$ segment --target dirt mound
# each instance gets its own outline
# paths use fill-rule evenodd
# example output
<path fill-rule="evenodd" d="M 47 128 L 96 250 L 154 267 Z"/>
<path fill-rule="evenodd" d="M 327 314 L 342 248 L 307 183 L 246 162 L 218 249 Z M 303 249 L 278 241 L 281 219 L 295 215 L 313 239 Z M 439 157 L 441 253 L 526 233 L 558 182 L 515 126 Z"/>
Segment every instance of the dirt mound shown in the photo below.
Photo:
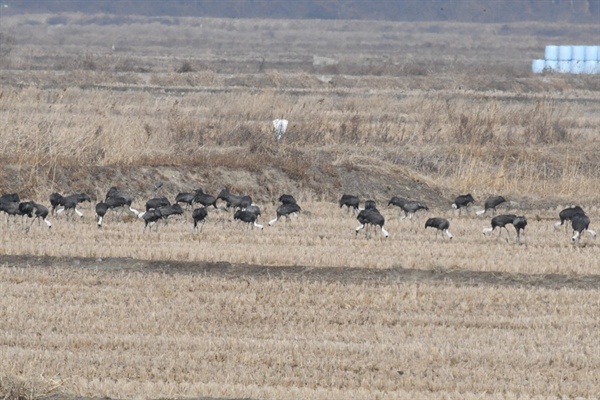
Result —
<path fill-rule="evenodd" d="M 405 168 L 389 164 L 383 164 L 365 159 L 342 165 L 330 165 L 325 168 L 321 165 L 313 165 L 301 176 L 293 177 L 273 165 L 253 171 L 217 166 L 209 169 L 205 167 L 157 166 L 107 166 L 57 167 L 45 170 L 39 169 L 34 171 L 26 167 L 9 167 L 0 172 L 0 182 L 3 192 L 17 192 L 24 198 L 32 198 L 45 203 L 52 192 L 66 193 L 85 192 L 95 201 L 102 200 L 109 188 L 114 186 L 133 195 L 137 203 L 159 196 L 174 198 L 177 193 L 199 188 L 216 195 L 221 189 L 226 188 L 235 193 L 248 193 L 257 202 L 274 202 L 282 193 L 289 193 L 304 201 L 308 199 L 336 202 L 343 193 L 351 193 L 359 196 L 361 200 L 373 199 L 382 205 L 395 195 L 424 201 L 432 205 L 450 204 L 451 200 L 443 197 L 441 189 Z"/>

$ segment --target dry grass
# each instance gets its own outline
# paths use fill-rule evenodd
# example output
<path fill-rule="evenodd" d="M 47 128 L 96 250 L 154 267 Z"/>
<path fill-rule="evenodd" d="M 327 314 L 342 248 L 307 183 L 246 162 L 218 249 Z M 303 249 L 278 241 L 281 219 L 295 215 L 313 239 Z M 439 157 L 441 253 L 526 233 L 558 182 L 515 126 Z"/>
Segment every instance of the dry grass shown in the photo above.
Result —
<path fill-rule="evenodd" d="M 379 269 L 410 268 L 435 271 L 463 270 L 529 274 L 559 274 L 579 280 L 597 274 L 600 245 L 587 235 L 575 246 L 567 234 L 551 229 L 560 208 L 576 200 L 598 221 L 598 139 L 600 86 L 596 77 L 530 74 L 530 59 L 540 57 L 547 43 L 583 43 L 597 33 L 597 25 L 558 25 L 552 37 L 544 24 L 424 24 L 381 22 L 179 19 L 169 22 L 139 18 L 26 15 L 1 18 L 0 51 L 1 192 L 16 192 L 44 203 L 52 191 L 84 190 L 99 199 L 116 180 L 136 195 L 136 208 L 143 208 L 148 185 L 163 179 L 168 196 L 200 186 L 215 192 L 227 175 L 233 192 L 248 192 L 262 204 L 264 221 L 275 216 L 274 200 L 283 190 L 295 193 L 307 213 L 259 232 L 233 223 L 229 212 L 212 211 L 202 233 L 191 233 L 191 222 L 172 221 L 157 232 L 143 233 L 143 222 L 127 216 L 109 217 L 102 232 L 95 227 L 91 205 L 85 205 L 81 222 L 54 216 L 52 232 L 35 223 L 28 232 L 20 222 L 0 220 L 0 253 L 96 258 L 129 257 L 139 260 L 225 261 L 260 265 Z M 331 399 L 364 398 L 526 398 L 598 397 L 598 291 L 394 282 L 348 283 L 246 276 L 228 279 L 211 276 L 53 268 L 24 268 L 5 265 L 0 268 L 0 398 L 35 398 L 61 391 L 75 395 L 126 398 L 226 397 Z M 523 202 L 514 212 L 527 214 L 529 223 L 523 245 L 481 232 L 490 219 L 460 216 L 449 210 L 449 198 L 468 191 L 480 200 L 493 193 Z M 390 196 L 421 185 L 428 186 L 433 214 L 451 219 L 452 243 L 424 230 L 425 215 L 414 223 L 398 220 L 398 210 L 384 207 Z M 391 238 L 355 236 L 356 218 L 336 207 L 342 186 L 378 200 Z M 275 143 L 269 121 L 283 115 L 291 124 L 282 142 Z"/>
<path fill-rule="evenodd" d="M 540 37 L 541 24 L 497 25 L 327 21 L 254 21 L 180 18 L 172 25 L 141 18 L 116 19 L 66 15 L 48 25 L 49 16 L 3 17 L 4 74 L 0 94 L 0 114 L 3 124 L 1 162 L 22 168 L 26 192 L 41 198 L 47 197 L 44 174 L 55 175 L 56 168 L 72 165 L 128 166 L 163 165 L 210 167 L 217 165 L 238 169 L 263 169 L 271 164 L 287 173 L 302 186 L 323 195 L 317 187 L 307 187 L 314 174 L 305 160 L 320 160 L 318 169 L 325 169 L 331 162 L 320 155 L 334 148 L 334 158 L 373 156 L 376 160 L 413 169 L 444 189 L 490 193 L 499 192 L 515 197 L 525 192 L 534 197 L 587 201 L 598 200 L 594 187 L 598 177 L 598 83 L 593 77 L 556 75 L 534 76 L 529 73 L 529 59 L 539 57 L 547 41 L 584 42 L 594 32 L 595 26 L 561 27 L 561 38 Z M 274 143 L 269 121 L 283 115 L 292 122 L 283 149 Z M 227 147 L 246 156 L 213 156 Z"/>
<path fill-rule="evenodd" d="M 0 369 L 27 377 L 50 376 L 62 382 L 61 390 L 81 396 L 109 396 L 115 398 L 165 398 L 207 396 L 217 397 L 325 399 L 368 398 L 512 398 L 595 397 L 599 389 L 595 375 L 599 361 L 596 312 L 600 298 L 597 291 L 438 286 L 403 283 L 391 284 L 347 284 L 269 279 L 234 280 L 211 277 L 135 272 L 116 274 L 111 272 L 51 268 L 41 269 L 0 268 L 4 333 L 0 338 Z"/>
<path fill-rule="evenodd" d="M 380 232 L 373 232 L 368 240 L 363 232 L 357 237 L 353 231 L 359 224 L 353 215 L 342 210 L 335 204 L 323 202 L 306 202 L 301 205 L 311 215 L 301 215 L 298 219 L 282 220 L 262 231 L 233 222 L 232 213 L 224 211 L 211 211 L 202 232 L 192 233 L 191 217 L 187 214 L 187 222 L 173 220 L 166 226 L 161 222 L 158 230 L 144 232 L 144 222 L 124 214 L 121 221 L 115 221 L 115 213 L 109 216 L 102 231 L 95 227 L 92 210 L 81 209 L 86 215 L 84 221 L 67 221 L 64 216 L 51 218 L 54 224 L 52 231 L 35 223 L 27 234 L 19 222 L 11 222 L 0 231 L 0 252 L 4 254 L 26 254 L 65 257 L 131 257 L 144 260 L 170 260 L 244 263 L 274 266 L 353 267 L 381 269 L 399 267 L 430 270 L 440 268 L 534 274 L 561 274 L 588 275 L 598 273 L 596 260 L 600 255 L 600 244 L 588 235 L 584 236 L 578 246 L 571 243 L 571 234 L 554 230 L 552 225 L 557 219 L 559 208 L 527 212 L 529 222 L 522 245 L 517 245 L 514 229 L 510 227 L 510 237 L 505 230 L 488 236 L 482 235 L 482 230 L 490 225 L 490 217 L 461 217 L 449 209 L 433 209 L 427 216 L 446 216 L 451 222 L 450 230 L 455 237 L 452 241 L 443 239 L 433 231 L 424 229 L 425 214 L 413 222 L 399 219 L 399 209 L 381 206 L 391 238 L 382 241 Z M 269 204 L 263 208 L 262 224 L 275 217 L 275 206 Z M 592 220 L 598 220 L 598 208 L 586 208 Z M 521 213 L 521 211 L 504 209 L 501 211 Z"/>
<path fill-rule="evenodd" d="M 319 154 L 330 153 L 340 160 L 348 156 L 371 157 L 376 162 L 409 167 L 432 180 L 437 187 L 482 193 L 500 192 L 514 197 L 526 193 L 539 197 L 578 198 L 582 201 L 598 200 L 594 182 L 598 179 L 596 127 L 600 122 L 592 110 L 597 100 L 570 106 L 557 98 L 528 98 L 513 106 L 513 99 L 492 98 L 482 106 L 477 103 L 486 100 L 479 95 L 444 100 L 418 92 L 399 100 L 391 91 L 366 96 L 357 92 L 340 101 L 334 97 L 327 100 L 324 93 L 297 96 L 265 90 L 249 93 L 212 93 L 208 91 L 189 93 L 183 96 L 153 92 L 91 91 L 77 88 L 44 90 L 28 88 L 21 91 L 4 90 L 0 99 L 6 129 L 2 139 L 4 145 L 0 157 L 5 164 L 15 165 L 24 170 L 26 190 L 39 198 L 47 197 L 44 174 L 52 174 L 56 168 L 79 165 L 120 166 L 161 165 L 206 167 L 222 166 L 234 169 L 261 170 L 266 166 L 275 166 L 300 183 L 306 182 L 311 163 L 322 169 L 331 163 L 325 158 L 321 163 Z M 276 115 L 285 115 L 292 123 L 283 145 L 274 143 L 268 122 Z"/>

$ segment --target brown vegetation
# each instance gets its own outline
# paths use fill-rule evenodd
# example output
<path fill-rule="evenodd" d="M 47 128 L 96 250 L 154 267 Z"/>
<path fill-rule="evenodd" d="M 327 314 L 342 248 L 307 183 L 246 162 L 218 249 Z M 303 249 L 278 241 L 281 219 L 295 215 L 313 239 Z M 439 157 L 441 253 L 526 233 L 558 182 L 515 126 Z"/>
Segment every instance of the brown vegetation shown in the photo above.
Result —
<path fill-rule="evenodd" d="M 540 57 L 549 41 L 582 43 L 598 31 L 595 25 L 560 25 L 555 36 L 539 36 L 544 23 L 497 25 L 327 21 L 230 20 L 179 18 L 176 25 L 132 16 L 127 24 L 91 23 L 86 15 L 2 17 L 0 48 L 1 192 L 15 192 L 46 204 L 50 192 L 87 191 L 96 201 L 114 184 L 134 195 L 136 208 L 156 194 L 172 196 L 200 186 L 215 195 L 221 188 L 252 195 L 263 207 L 263 219 L 275 217 L 275 199 L 284 192 L 295 194 L 306 213 L 261 232 L 236 225 L 226 211 L 212 211 L 202 232 L 193 235 L 190 222 L 173 221 L 146 235 L 141 220 L 111 212 L 101 232 L 93 222 L 93 203 L 82 205 L 83 220 L 52 217 L 53 231 L 35 224 L 27 231 L 20 221 L 0 219 L 0 254 L 43 256 L 51 265 L 26 268 L 27 262 L 4 262 L 0 271 L 0 398 L 33 398 L 62 391 L 74 395 L 148 398 L 197 396 L 275 398 L 367 398 L 594 397 L 599 391 L 594 374 L 598 364 L 597 291 L 568 283 L 572 280 L 595 282 L 599 245 L 587 236 L 576 246 L 565 233 L 551 230 L 560 208 L 573 202 L 582 203 L 594 222 L 598 217 L 598 140 L 600 85 L 597 77 L 530 74 L 530 59 Z M 253 264 L 273 267 L 330 268 L 342 275 L 351 267 L 365 271 L 357 281 L 259 276 L 245 273 L 225 277 L 146 270 L 148 262 L 160 262 L 168 271 L 170 262 Z M 448 208 L 454 196 L 468 191 L 480 201 L 490 194 L 501 194 L 513 201 L 506 210 L 529 216 L 524 244 L 480 232 L 490 219 L 457 215 Z M 404 268 L 437 274 L 452 271 L 526 277 L 559 274 L 566 287 L 503 286 L 495 280 L 479 285 L 432 282 L 426 279 L 377 281 L 368 271 L 392 271 Z M 355 236 L 356 219 L 334 203 L 344 191 L 378 200 L 391 238 Z M 384 206 L 393 194 L 427 201 L 433 213 L 451 219 L 452 242 L 423 230 L 424 217 L 413 223 L 398 218 L 398 210 Z M 82 266 L 78 259 L 133 258 L 139 270 Z M 280 143 L 273 138 L 270 120 L 283 116 L 291 123 Z M 57 258 L 67 258 L 74 268 L 57 267 Z"/>
<path fill-rule="evenodd" d="M 210 276 L 136 272 L 118 273 L 104 270 L 72 268 L 5 268 L 0 269 L 3 310 L 3 332 L 0 342 L 0 369 L 28 377 L 46 377 L 62 382 L 61 390 L 83 396 L 109 396 L 115 398 L 168 398 L 197 396 L 275 399 L 285 398 L 346 399 L 350 397 L 392 399 L 421 398 L 589 397 L 597 393 L 596 371 L 598 363 L 596 307 L 600 299 L 596 290 L 479 287 L 393 282 L 342 283 L 242 276 L 233 279 Z"/>

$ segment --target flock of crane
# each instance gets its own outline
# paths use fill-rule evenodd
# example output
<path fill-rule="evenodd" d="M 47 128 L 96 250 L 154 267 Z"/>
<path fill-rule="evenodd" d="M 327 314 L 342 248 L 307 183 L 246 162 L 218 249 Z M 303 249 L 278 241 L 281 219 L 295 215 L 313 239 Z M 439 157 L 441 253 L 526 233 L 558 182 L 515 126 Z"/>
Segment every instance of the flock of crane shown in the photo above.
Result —
<path fill-rule="evenodd" d="M 196 232 L 200 223 L 202 229 L 207 218 L 209 208 L 218 209 L 217 200 L 223 200 L 226 210 L 234 209 L 233 219 L 245 223 L 262 230 L 265 227 L 257 222 L 261 214 L 261 210 L 248 195 L 235 195 L 224 189 L 216 197 L 204 192 L 201 188 L 188 192 L 179 193 L 172 204 L 167 197 L 152 198 L 146 202 L 144 211 L 138 211 L 132 207 L 133 197 L 115 187 L 111 187 L 103 200 L 97 203 L 95 207 L 97 227 L 101 229 L 107 212 L 114 209 L 127 209 L 144 222 L 144 231 L 153 227 L 158 230 L 157 222 L 167 220 L 169 216 L 185 214 L 181 204 L 191 207 L 193 223 L 192 232 Z M 91 202 L 91 198 L 85 193 L 78 193 L 66 196 L 56 193 L 50 195 L 51 210 L 41 204 L 31 201 L 21 201 L 18 193 L 0 195 L 0 211 L 4 211 L 8 216 L 19 216 L 32 218 L 27 230 L 35 220 L 42 220 L 50 229 L 53 225 L 48 219 L 49 213 L 56 214 L 65 213 L 68 219 L 74 215 L 84 216 L 76 207 L 83 202 Z M 365 227 L 378 227 L 385 239 L 390 235 L 384 227 L 385 218 L 377 208 L 375 201 L 367 199 L 361 208 L 359 196 L 344 194 L 339 201 L 340 208 L 345 207 L 353 211 L 360 224 L 355 230 L 357 236 Z M 563 209 L 559 214 L 559 221 L 553 225 L 556 230 L 570 220 L 573 231 L 572 241 L 577 242 L 583 233 L 587 232 L 595 238 L 596 232 L 589 228 L 590 220 L 580 205 Z M 507 225 L 513 225 L 516 231 L 516 241 L 520 242 L 521 232 L 525 230 L 527 223 L 526 217 L 513 214 L 503 214 L 492 217 L 491 226 L 484 229 L 483 234 L 489 234 L 497 228 L 504 228 L 508 233 Z M 268 223 L 271 227 L 282 217 L 298 216 L 302 210 L 293 195 L 285 194 L 279 197 L 280 204 L 276 211 L 276 216 Z M 404 214 L 401 219 L 412 219 L 414 214 L 421 210 L 430 210 L 424 202 L 395 196 L 388 202 L 388 206 L 398 206 Z M 426 219 L 425 228 L 432 227 L 452 240 L 453 236 L 449 231 L 450 221 L 439 216 Z M 503 196 L 495 196 L 487 199 L 482 210 L 477 211 L 475 215 L 482 215 L 489 211 L 496 213 L 496 207 L 507 202 Z M 471 194 L 457 196 L 451 206 L 460 213 L 474 204 L 475 200 Z M 194 208 L 197 204 L 203 207 Z"/>

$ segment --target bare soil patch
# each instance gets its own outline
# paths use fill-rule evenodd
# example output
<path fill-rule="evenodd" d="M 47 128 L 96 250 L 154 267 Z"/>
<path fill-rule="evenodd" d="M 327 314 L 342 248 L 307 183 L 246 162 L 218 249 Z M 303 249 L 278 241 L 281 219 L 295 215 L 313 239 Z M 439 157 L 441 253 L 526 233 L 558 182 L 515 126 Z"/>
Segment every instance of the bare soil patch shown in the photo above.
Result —
<path fill-rule="evenodd" d="M 301 280 L 346 283 L 366 283 L 379 285 L 394 284 L 403 282 L 408 283 L 467 286 L 529 287 L 552 289 L 560 289 L 564 288 L 588 290 L 596 290 L 600 288 L 600 275 L 532 274 L 451 269 L 442 266 L 433 270 L 421 270 L 398 267 L 386 269 L 329 267 L 281 266 L 267 266 L 221 262 L 194 262 L 132 259 L 128 258 L 45 257 L 33 256 L 12 256 L 2 255 L 0 259 L 0 265 L 5 267 L 56 268 L 77 268 L 119 272 L 141 272 L 171 274 L 188 274 L 224 277 L 232 279 L 261 278 L 293 280 Z"/>

